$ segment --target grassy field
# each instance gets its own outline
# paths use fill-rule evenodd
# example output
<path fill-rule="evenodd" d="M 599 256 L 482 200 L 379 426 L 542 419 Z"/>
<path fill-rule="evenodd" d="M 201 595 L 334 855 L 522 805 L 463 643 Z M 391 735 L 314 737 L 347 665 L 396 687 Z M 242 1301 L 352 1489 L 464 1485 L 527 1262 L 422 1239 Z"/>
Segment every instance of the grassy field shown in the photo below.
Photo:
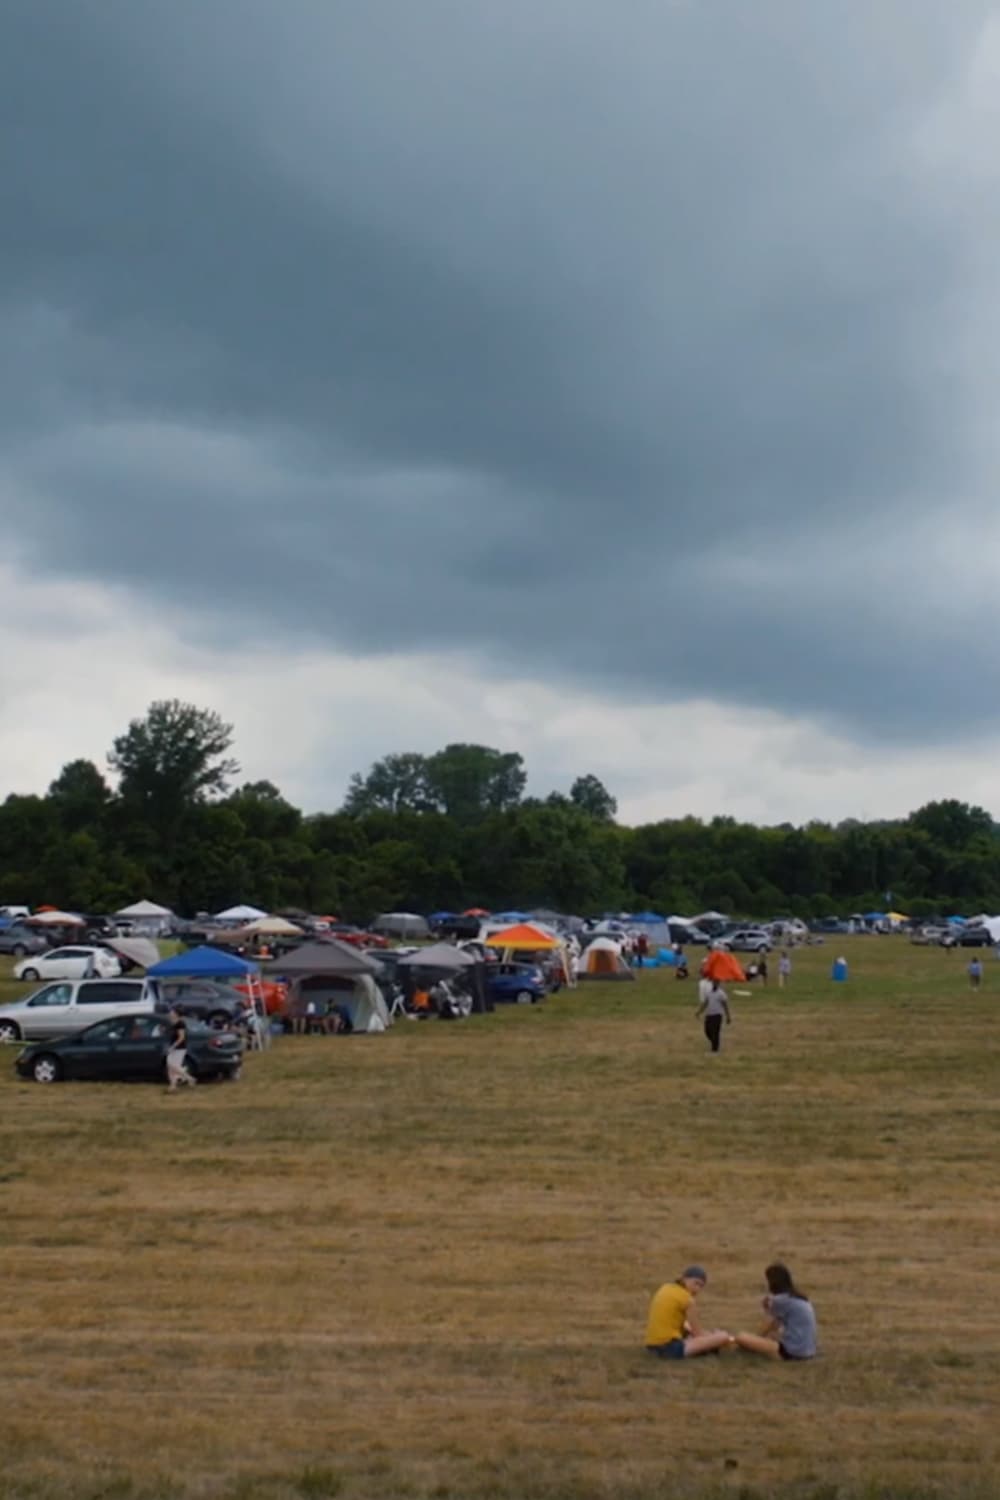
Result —
<path fill-rule="evenodd" d="M 172 1098 L 152 1087 L 20 1084 L 0 1057 L 0 1187 L 6 1284 L 1 1325 L 3 1500 L 217 1497 L 236 1500 L 380 1496 L 640 1500 L 709 1497 L 993 1496 L 1000 1430 L 1000 1102 L 997 1095 L 1000 967 L 988 956 L 984 992 L 969 995 L 961 956 L 873 938 L 850 943 L 851 984 L 830 984 L 831 948 L 798 955 L 791 990 L 738 999 L 722 1056 L 710 1059 L 693 1014 L 694 988 L 655 974 L 458 1024 L 399 1025 L 385 1037 L 286 1040 L 250 1062 L 243 1081 Z M 797 1368 L 734 1354 L 664 1366 L 640 1348 L 649 1293 L 694 1257 L 710 1269 L 701 1312 L 709 1325 L 755 1326 L 764 1264 L 786 1258 L 818 1306 L 823 1356 Z"/>

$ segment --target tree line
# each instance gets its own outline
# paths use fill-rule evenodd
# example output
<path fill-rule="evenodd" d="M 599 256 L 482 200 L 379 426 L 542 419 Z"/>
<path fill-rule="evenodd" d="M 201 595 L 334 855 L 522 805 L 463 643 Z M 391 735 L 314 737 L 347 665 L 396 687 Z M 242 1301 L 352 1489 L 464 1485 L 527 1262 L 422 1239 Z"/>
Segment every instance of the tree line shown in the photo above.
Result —
<path fill-rule="evenodd" d="M 581 914 L 642 909 L 686 913 L 712 908 L 745 916 L 821 916 L 893 905 L 914 916 L 1000 910 L 1000 831 L 987 811 L 955 800 L 933 801 L 902 820 L 760 827 L 728 817 L 667 819 L 634 828 L 616 823 L 617 802 L 596 776 L 582 773 L 568 792 L 529 798 L 522 756 L 472 744 L 452 744 L 433 755 L 391 754 L 353 777 L 340 810 L 305 815 L 267 781 L 239 784 L 232 729 L 214 712 L 176 701 L 157 702 L 113 742 L 105 771 L 84 758 L 68 763 L 43 796 L 11 793 L 0 806 L 0 903 L 50 904 L 86 912 L 112 911 L 139 897 L 150 897 L 183 914 L 217 910 L 239 899 L 269 910 L 300 908 L 365 923 L 378 911 L 542 907 Z"/>

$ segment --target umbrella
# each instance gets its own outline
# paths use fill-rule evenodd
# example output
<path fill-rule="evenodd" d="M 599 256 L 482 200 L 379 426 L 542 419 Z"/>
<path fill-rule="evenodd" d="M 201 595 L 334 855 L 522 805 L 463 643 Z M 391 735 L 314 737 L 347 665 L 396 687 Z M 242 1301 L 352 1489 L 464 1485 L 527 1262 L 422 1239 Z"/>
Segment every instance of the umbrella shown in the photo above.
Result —
<path fill-rule="evenodd" d="M 85 925 L 82 918 L 78 915 L 61 911 L 51 908 L 40 909 L 40 910 L 26 920 L 37 924 L 57 926 Z"/>
<path fill-rule="evenodd" d="M 445 943 L 436 943 L 408 954 L 399 960 L 399 966 L 454 970 L 460 970 L 473 965 L 478 961 L 472 954 Z"/>
<path fill-rule="evenodd" d="M 488 910 L 481 908 L 469 908 L 461 914 L 466 917 L 486 917 L 490 915 Z"/>

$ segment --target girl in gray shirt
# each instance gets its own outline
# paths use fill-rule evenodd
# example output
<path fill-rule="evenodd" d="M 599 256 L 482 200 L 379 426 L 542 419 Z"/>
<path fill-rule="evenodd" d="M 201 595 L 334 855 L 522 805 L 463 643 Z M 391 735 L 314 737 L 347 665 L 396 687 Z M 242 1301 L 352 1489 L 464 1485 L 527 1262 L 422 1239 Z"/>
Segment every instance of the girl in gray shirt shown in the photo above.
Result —
<path fill-rule="evenodd" d="M 779 1262 L 766 1267 L 765 1276 L 768 1292 L 762 1303 L 768 1321 L 761 1334 L 739 1333 L 733 1341 L 741 1348 L 776 1359 L 793 1360 L 811 1359 L 817 1352 L 816 1317 L 811 1301 L 795 1286 L 790 1270 Z"/>

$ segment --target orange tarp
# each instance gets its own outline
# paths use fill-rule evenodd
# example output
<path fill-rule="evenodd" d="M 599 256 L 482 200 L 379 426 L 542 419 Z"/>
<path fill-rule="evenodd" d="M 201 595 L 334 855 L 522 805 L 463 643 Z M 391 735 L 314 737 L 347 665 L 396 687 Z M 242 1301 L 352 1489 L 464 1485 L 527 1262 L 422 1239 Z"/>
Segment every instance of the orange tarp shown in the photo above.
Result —
<path fill-rule="evenodd" d="M 554 949 L 560 946 L 560 941 L 540 929 L 529 924 L 519 924 L 490 935 L 485 941 L 489 946 L 513 950 L 517 949 L 528 950 Z"/>
<path fill-rule="evenodd" d="M 732 953 L 722 950 L 714 950 L 708 954 L 701 968 L 702 975 L 706 978 L 721 981 L 730 981 L 745 982 L 746 976 L 742 966 Z"/>

